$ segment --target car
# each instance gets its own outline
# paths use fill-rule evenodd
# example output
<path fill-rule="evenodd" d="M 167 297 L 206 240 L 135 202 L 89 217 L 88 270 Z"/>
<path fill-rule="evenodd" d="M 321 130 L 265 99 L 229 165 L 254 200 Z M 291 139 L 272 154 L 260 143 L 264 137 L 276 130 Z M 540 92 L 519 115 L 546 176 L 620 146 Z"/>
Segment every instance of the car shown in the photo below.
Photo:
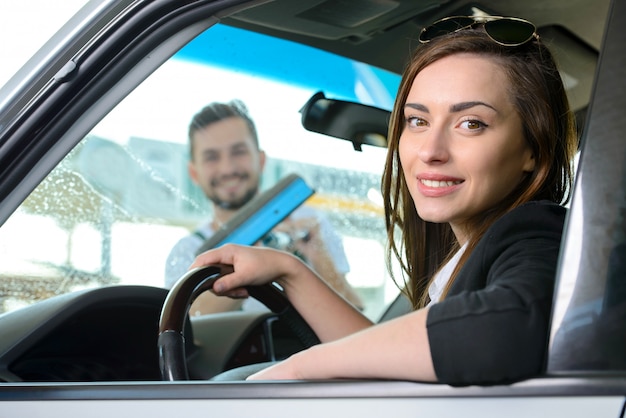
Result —
<path fill-rule="evenodd" d="M 2 416 L 168 416 L 187 413 L 232 416 L 400 416 L 519 416 L 624 417 L 626 406 L 626 252 L 625 183 L 626 142 L 620 121 L 626 107 L 624 57 L 626 3 L 619 0 L 484 0 L 470 3 L 462 0 L 202 0 L 186 1 L 90 0 L 0 89 L 0 358 L 0 411 Z M 187 128 L 192 115 L 211 101 L 244 100 L 258 126 L 261 146 L 269 155 L 262 179 L 263 195 L 248 206 L 241 222 L 223 233 L 227 240 L 249 219 L 267 209 L 284 177 L 302 179 L 313 192 L 303 203 L 324 214 L 340 234 L 350 266 L 348 280 L 364 302 L 363 312 L 374 321 L 383 321 L 408 311 L 408 304 L 387 273 L 384 254 L 385 230 L 380 182 L 386 151 L 386 124 L 402 73 L 422 27 L 443 16 L 484 14 L 528 18 L 556 56 L 578 124 L 580 141 L 577 176 L 563 239 L 551 323 L 546 372 L 542 376 L 505 385 L 455 387 L 424 382 L 368 380 L 283 381 L 243 381 L 248 369 L 279 360 L 315 343 L 315 336 L 274 286 L 262 288 L 252 294 L 270 308 L 198 315 L 188 312 L 190 303 L 227 267 L 212 266 L 184 274 L 170 290 L 164 284 L 165 259 L 172 246 L 210 216 L 210 204 L 187 175 Z M 168 331 L 175 331 L 175 338 L 162 337 Z"/>

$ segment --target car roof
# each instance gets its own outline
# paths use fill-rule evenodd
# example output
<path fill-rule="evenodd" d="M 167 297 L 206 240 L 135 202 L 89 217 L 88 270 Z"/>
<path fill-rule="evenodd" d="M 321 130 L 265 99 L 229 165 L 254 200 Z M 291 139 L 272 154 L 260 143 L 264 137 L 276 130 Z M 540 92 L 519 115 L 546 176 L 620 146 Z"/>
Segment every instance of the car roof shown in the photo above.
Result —
<path fill-rule="evenodd" d="M 491 15 L 512 16 L 527 19 L 535 24 L 542 39 L 550 45 L 569 84 L 570 101 L 574 111 L 583 111 L 588 102 L 610 0 L 577 3 L 574 7 L 570 2 L 559 0 L 534 0 L 515 2 L 504 2 L 496 0 L 487 0 L 469 3 L 445 0 L 373 0 L 331 1 L 306 0 L 295 2 L 276 0 L 225 18 L 223 23 L 278 37 L 287 38 L 382 68 L 397 73 L 401 73 L 409 57 L 409 52 L 417 45 L 416 36 L 423 27 L 442 17 L 486 13 Z"/>

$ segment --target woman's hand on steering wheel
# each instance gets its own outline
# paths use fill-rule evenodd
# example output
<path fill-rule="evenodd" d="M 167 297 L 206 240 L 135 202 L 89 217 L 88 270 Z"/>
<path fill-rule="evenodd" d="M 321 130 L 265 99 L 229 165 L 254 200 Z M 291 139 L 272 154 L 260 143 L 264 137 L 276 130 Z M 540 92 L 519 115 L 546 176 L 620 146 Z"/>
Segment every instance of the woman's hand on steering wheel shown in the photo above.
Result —
<path fill-rule="evenodd" d="M 247 287 L 264 285 L 275 281 L 284 288 L 289 275 L 290 277 L 301 268 L 308 268 L 298 258 L 286 252 L 264 247 L 257 247 L 227 244 L 198 255 L 190 269 L 196 268 L 208 265 L 223 264 L 232 265 L 234 271 L 216 280 L 213 286 L 213 292 L 218 295 L 236 298 L 243 298 L 249 295 Z"/>

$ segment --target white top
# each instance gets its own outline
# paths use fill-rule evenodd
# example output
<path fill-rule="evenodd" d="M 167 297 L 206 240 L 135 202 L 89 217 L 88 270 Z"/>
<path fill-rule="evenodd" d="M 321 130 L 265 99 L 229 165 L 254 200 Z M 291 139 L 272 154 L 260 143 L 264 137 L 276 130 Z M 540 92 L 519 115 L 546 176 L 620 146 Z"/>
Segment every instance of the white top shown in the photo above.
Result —
<path fill-rule="evenodd" d="M 436 274 L 435 279 L 431 283 L 428 290 L 430 299 L 429 305 L 438 303 L 447 284 L 450 279 L 451 275 L 458 263 L 467 246 L 466 242 L 456 253 Z"/>

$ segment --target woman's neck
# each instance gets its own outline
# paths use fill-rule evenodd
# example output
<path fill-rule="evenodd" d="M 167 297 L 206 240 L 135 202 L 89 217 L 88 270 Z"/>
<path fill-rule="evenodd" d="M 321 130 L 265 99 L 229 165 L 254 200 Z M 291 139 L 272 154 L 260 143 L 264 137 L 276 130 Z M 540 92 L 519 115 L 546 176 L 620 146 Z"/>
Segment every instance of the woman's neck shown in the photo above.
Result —
<path fill-rule="evenodd" d="M 470 235 L 468 229 L 466 225 L 456 224 L 451 223 L 449 224 L 457 240 L 459 245 L 461 247 L 467 243 Z"/>

